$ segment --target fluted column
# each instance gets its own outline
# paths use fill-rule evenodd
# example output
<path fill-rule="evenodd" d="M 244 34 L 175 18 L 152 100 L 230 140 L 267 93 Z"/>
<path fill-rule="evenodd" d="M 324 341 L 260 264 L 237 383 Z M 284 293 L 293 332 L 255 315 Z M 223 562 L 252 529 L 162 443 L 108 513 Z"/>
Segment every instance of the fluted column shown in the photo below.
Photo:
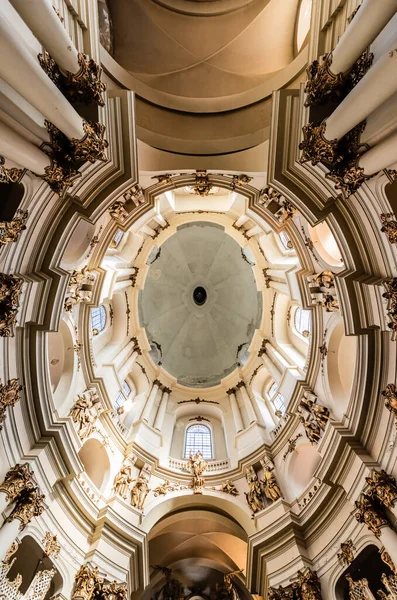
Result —
<path fill-rule="evenodd" d="M 160 403 L 155 420 L 154 424 L 154 428 L 161 432 L 163 424 L 165 415 L 167 408 L 169 397 L 171 391 L 168 387 L 163 389 L 162 397 Z"/>
<path fill-rule="evenodd" d="M 158 380 L 154 380 L 151 391 L 147 400 L 144 407 L 141 418 L 145 421 L 148 422 L 150 419 L 154 405 L 157 393 L 161 384 Z"/>
<path fill-rule="evenodd" d="M 236 396 L 236 388 L 232 388 L 226 391 L 229 397 L 235 426 L 237 433 L 241 432 L 244 428 L 242 419 Z"/>
<path fill-rule="evenodd" d="M 44 510 L 44 496 L 37 487 L 32 489 L 26 489 L 21 492 L 16 499 L 15 506 L 7 520 L 0 529 L 0 562 L 3 561 L 11 544 L 15 541 L 19 531 L 21 531 L 30 523 L 33 518 L 42 514 Z"/>
<path fill-rule="evenodd" d="M 43 70 L 36 59 L 28 50 L 24 42 L 24 36 L 27 26 L 11 6 L 12 11 L 4 8 L 3 1 L 0 5 L 0 54 L 5 58 L 0 61 L 0 76 L 33 106 L 70 139 L 82 139 L 85 134 L 82 119 Z"/>
<path fill-rule="evenodd" d="M 240 381 L 236 386 L 241 394 L 242 400 L 246 410 L 249 423 L 250 425 L 257 420 L 257 418 L 253 404 L 243 381 Z"/>

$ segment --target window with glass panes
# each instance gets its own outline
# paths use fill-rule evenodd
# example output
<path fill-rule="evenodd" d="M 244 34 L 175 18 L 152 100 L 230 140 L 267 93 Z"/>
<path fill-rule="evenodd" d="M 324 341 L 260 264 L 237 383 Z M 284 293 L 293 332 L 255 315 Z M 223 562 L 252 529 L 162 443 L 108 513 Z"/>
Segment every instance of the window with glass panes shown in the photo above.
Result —
<path fill-rule="evenodd" d="M 283 396 L 278 392 L 278 388 L 277 383 L 273 382 L 268 391 L 268 396 L 275 410 L 275 411 L 279 411 L 280 413 L 284 413 L 286 408 L 285 404 L 285 400 Z"/>
<path fill-rule="evenodd" d="M 91 321 L 92 329 L 96 329 L 99 332 L 104 330 L 106 323 L 106 311 L 103 305 L 91 309 Z"/>
<path fill-rule="evenodd" d="M 301 334 L 306 331 L 310 333 L 311 329 L 311 315 L 310 311 L 301 309 L 303 308 L 298 307 L 295 312 L 294 319 L 294 325 L 296 330 Z"/>
<path fill-rule="evenodd" d="M 116 233 L 113 238 L 113 243 L 116 248 L 119 244 L 124 234 L 122 230 L 118 229 Z"/>
<path fill-rule="evenodd" d="M 279 235 L 280 240 L 285 249 L 288 250 L 292 249 L 292 243 L 288 235 L 285 231 L 281 231 Z"/>
<path fill-rule="evenodd" d="M 185 446 L 185 458 L 189 458 L 191 452 L 194 454 L 199 451 L 202 455 L 204 459 L 212 459 L 213 457 L 211 431 L 209 427 L 199 424 L 188 426 L 186 431 Z"/>

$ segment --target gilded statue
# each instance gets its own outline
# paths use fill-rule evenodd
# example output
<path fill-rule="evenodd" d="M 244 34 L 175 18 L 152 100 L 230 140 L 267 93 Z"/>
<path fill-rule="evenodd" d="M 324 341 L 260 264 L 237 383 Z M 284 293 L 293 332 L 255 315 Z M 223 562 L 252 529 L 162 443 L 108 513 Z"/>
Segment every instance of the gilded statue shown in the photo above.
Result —
<path fill-rule="evenodd" d="M 213 596 L 213 600 L 235 600 L 238 596 L 235 589 L 232 578 L 243 570 L 239 569 L 228 573 L 223 575 L 223 581 L 216 584 L 215 593 Z"/>
<path fill-rule="evenodd" d="M 299 418 L 304 427 L 306 436 L 308 438 L 312 445 L 316 444 L 319 442 L 321 435 L 321 430 L 317 422 L 312 419 L 306 419 L 300 414 Z"/>
<path fill-rule="evenodd" d="M 85 395 L 78 395 L 78 399 L 72 409 L 70 415 L 78 427 L 79 438 L 84 439 L 90 436 L 95 429 L 95 424 L 98 416 L 92 414 L 91 410 L 94 404 L 89 395 L 83 394 Z"/>
<path fill-rule="evenodd" d="M 139 510 L 143 510 L 145 500 L 150 490 L 147 478 L 142 472 L 137 478 L 133 480 L 135 483 L 131 491 L 131 505 Z"/>
<path fill-rule="evenodd" d="M 41 515 L 44 511 L 44 502 L 45 496 L 41 494 L 38 487 L 23 489 L 17 497 L 15 501 L 14 507 L 7 520 L 10 522 L 16 519 L 20 521 L 19 529 L 21 531 L 30 523 L 33 518 Z"/>
<path fill-rule="evenodd" d="M 381 507 L 376 505 L 373 498 L 363 493 L 360 498 L 355 503 L 357 511 L 354 515 L 358 522 L 366 524 L 369 529 L 379 538 L 381 534 L 381 528 L 389 524 L 383 513 Z"/>
<path fill-rule="evenodd" d="M 397 419 L 397 390 L 396 385 L 392 383 L 387 385 L 384 391 L 382 391 L 382 395 L 385 399 L 385 405 L 388 410 L 394 414 Z"/>
<path fill-rule="evenodd" d="M 4 421 L 6 417 L 6 411 L 7 407 L 13 407 L 20 399 L 20 393 L 24 387 L 19 384 L 18 379 L 14 378 L 9 380 L 7 384 L 0 384 L 0 431 L 2 430 Z"/>
<path fill-rule="evenodd" d="M 204 479 L 202 475 L 207 468 L 207 462 L 203 459 L 202 455 L 198 450 L 194 455 L 191 450 L 187 466 L 193 476 L 192 485 L 195 494 L 201 494 L 203 490 L 204 483 Z"/>
<path fill-rule="evenodd" d="M 298 577 L 298 587 L 300 594 L 301 600 L 321 600 L 321 588 L 319 579 L 315 571 L 311 571 L 310 569 L 305 573 L 301 572 L 303 571 L 298 571 L 297 575 Z"/>
<path fill-rule="evenodd" d="M 355 548 L 351 539 L 346 542 L 342 542 L 340 548 L 341 546 L 341 551 L 337 555 L 338 559 L 342 566 L 349 566 L 353 562 L 354 558 L 354 552 Z"/>
<path fill-rule="evenodd" d="M 310 278 L 311 284 L 320 287 L 324 287 L 328 289 L 335 287 L 335 276 L 330 270 L 325 270 L 321 272 L 316 274 Z"/>
<path fill-rule="evenodd" d="M 113 491 L 114 489 L 115 494 L 119 494 L 124 500 L 127 500 L 128 494 L 130 488 L 130 484 L 133 482 L 131 470 L 131 467 L 125 463 L 123 463 L 119 471 L 114 480 Z"/>
<path fill-rule="evenodd" d="M 262 481 L 264 493 L 266 497 L 273 502 L 277 501 L 282 495 L 279 485 L 277 483 L 275 476 L 273 472 L 275 469 L 268 465 L 264 467 L 263 479 Z"/>
<path fill-rule="evenodd" d="M 170 492 L 171 484 L 170 482 L 171 481 L 167 480 L 157 486 L 153 491 L 155 496 L 162 496 L 166 495 L 169 490 Z"/>
<path fill-rule="evenodd" d="M 25 211 L 17 210 L 13 219 L 9 221 L 0 222 L 0 245 L 5 245 L 9 243 L 16 242 L 21 231 L 26 230 L 26 221 L 28 213 Z"/>
<path fill-rule="evenodd" d="M 379 471 L 374 471 L 371 476 L 366 476 L 366 481 L 369 485 L 371 490 L 371 494 L 377 497 L 378 500 L 385 506 L 392 509 L 397 501 L 397 487 L 395 478 L 389 475 L 383 470 Z"/>
<path fill-rule="evenodd" d="M 165 579 L 165 583 L 160 590 L 158 598 L 162 600 L 181 600 L 184 598 L 183 587 L 179 581 L 176 578 L 172 577 L 172 569 L 161 565 L 154 565 L 154 573 L 157 573 L 159 571 L 164 575 Z"/>
<path fill-rule="evenodd" d="M 311 416 L 321 429 L 324 430 L 327 423 L 329 419 L 330 415 L 329 409 L 321 405 L 317 404 L 317 397 L 310 392 L 306 392 L 303 394 L 304 398 L 300 403 L 300 407 L 306 410 Z"/>
<path fill-rule="evenodd" d="M 223 492 L 230 495 L 235 496 L 239 495 L 239 492 L 236 487 L 234 483 L 229 480 L 226 481 L 226 482 L 222 484 L 222 492 Z"/>
<path fill-rule="evenodd" d="M 397 221 L 392 213 L 385 214 L 381 214 L 380 217 L 382 223 L 381 232 L 387 233 L 386 234 L 390 243 L 393 244 L 397 243 Z"/>
<path fill-rule="evenodd" d="M 249 493 L 245 492 L 246 499 L 249 506 L 253 514 L 263 509 L 264 507 L 262 491 L 258 478 L 253 468 L 248 468 L 246 471 L 246 477 L 249 489 Z"/>

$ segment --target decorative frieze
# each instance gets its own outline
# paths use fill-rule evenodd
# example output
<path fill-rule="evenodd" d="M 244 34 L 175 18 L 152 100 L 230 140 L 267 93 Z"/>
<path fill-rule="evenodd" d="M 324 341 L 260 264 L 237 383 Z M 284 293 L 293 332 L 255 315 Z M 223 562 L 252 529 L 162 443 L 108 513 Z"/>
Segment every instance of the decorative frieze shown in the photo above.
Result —
<path fill-rule="evenodd" d="M 101 80 L 102 69 L 95 61 L 82 53 L 78 53 L 78 60 L 79 70 L 75 73 L 60 69 L 54 60 L 45 49 L 43 53 L 38 55 L 38 59 L 40 64 L 43 69 L 68 100 L 72 103 L 80 103 L 89 104 L 94 103 L 100 106 L 106 105 L 102 94 L 106 91 L 106 85 Z"/>
<path fill-rule="evenodd" d="M 16 242 L 21 232 L 26 229 L 26 223 L 28 212 L 21 210 L 17 210 L 14 217 L 11 221 L 6 221 L 0 222 L 0 245 L 6 245 L 10 243 Z"/>
<path fill-rule="evenodd" d="M 0 383 L 0 432 L 3 428 L 3 424 L 6 418 L 6 409 L 9 407 L 13 407 L 20 399 L 20 393 L 24 387 L 19 384 L 19 379 L 13 378 L 5 384 Z"/>

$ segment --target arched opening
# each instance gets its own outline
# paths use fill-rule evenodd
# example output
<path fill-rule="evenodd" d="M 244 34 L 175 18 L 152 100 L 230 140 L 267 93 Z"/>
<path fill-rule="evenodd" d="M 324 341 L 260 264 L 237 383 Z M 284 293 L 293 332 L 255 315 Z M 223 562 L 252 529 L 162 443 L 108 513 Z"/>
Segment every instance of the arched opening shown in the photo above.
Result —
<path fill-rule="evenodd" d="M 19 590 L 24 595 L 31 585 L 34 579 L 36 574 L 42 571 L 50 571 L 55 568 L 54 564 L 50 558 L 45 556 L 43 548 L 30 536 L 24 536 L 16 553 L 12 558 L 13 564 L 7 575 L 8 581 L 14 581 L 18 574 L 23 578 Z M 46 600 L 54 596 L 54 594 L 61 591 L 62 587 L 62 578 L 57 571 L 52 579 L 50 586 L 44 598 Z"/>
<path fill-rule="evenodd" d="M 75 362 L 74 343 L 72 333 L 67 323 L 61 319 L 58 332 L 52 332 L 48 334 L 48 355 L 50 378 L 56 409 L 60 408 L 71 390 L 74 372 L 74 360 Z"/>
<path fill-rule="evenodd" d="M 328 384 L 335 407 L 335 416 L 341 416 L 346 408 L 350 397 L 355 372 L 356 364 L 357 347 L 356 338 L 352 336 L 345 336 L 343 322 L 339 322 L 336 327 L 332 330 L 328 345 L 327 362 L 327 368 Z"/>
<path fill-rule="evenodd" d="M 211 430 L 208 426 L 200 424 L 194 424 L 187 427 L 185 437 L 185 443 L 184 454 L 185 458 L 189 458 L 190 454 L 195 454 L 200 451 L 204 459 L 212 459 L 213 457 L 212 437 Z"/>
<path fill-rule="evenodd" d="M 95 439 L 88 439 L 79 451 L 79 456 L 84 466 L 85 472 L 98 491 L 102 492 L 105 489 L 109 479 L 110 471 L 110 461 L 106 450 L 99 440 Z"/>
<path fill-rule="evenodd" d="M 349 584 L 346 576 L 348 573 L 355 582 L 364 578 L 368 580 L 368 586 L 375 598 L 378 598 L 378 590 L 384 590 L 381 579 L 384 572 L 388 577 L 392 572 L 386 563 L 382 561 L 379 550 L 376 546 L 371 544 L 365 547 L 355 558 L 348 568 L 346 568 L 337 581 L 335 589 L 335 595 L 338 600 L 349 600 Z"/>
<path fill-rule="evenodd" d="M 21 203 L 24 195 L 24 187 L 22 183 L 0 183 L 0 193 L 2 200 L 0 208 L 0 221 L 11 221 L 15 215 L 15 214 Z"/>

